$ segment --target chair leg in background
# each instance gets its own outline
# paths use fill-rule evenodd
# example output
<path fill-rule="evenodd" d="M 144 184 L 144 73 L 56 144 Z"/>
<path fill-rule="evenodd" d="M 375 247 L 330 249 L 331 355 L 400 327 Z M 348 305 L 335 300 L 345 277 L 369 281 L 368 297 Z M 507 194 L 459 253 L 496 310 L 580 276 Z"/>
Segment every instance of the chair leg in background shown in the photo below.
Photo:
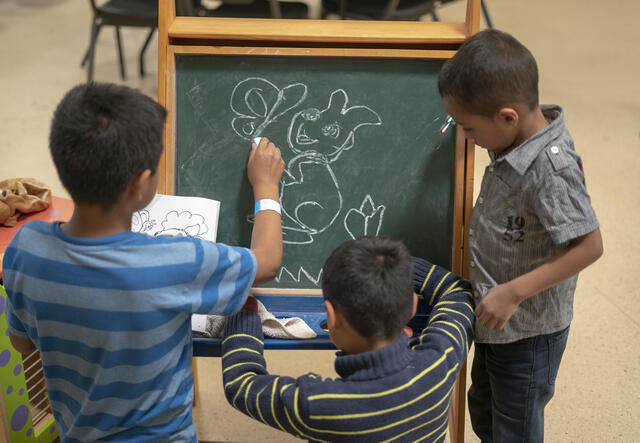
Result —
<path fill-rule="evenodd" d="M 89 59 L 91 47 L 92 45 L 91 41 L 93 33 L 93 28 L 95 25 L 95 20 L 92 20 L 92 23 L 90 29 L 90 40 L 89 45 L 84 55 L 81 63 L 81 67 L 84 67 Z M 98 35 L 101 28 L 102 27 L 98 26 L 96 34 L 96 40 Z"/>
<path fill-rule="evenodd" d="M 482 10 L 485 20 L 487 24 L 488 28 L 493 29 L 493 25 L 490 17 L 488 11 L 485 0 L 482 0 L 481 3 Z"/>
<path fill-rule="evenodd" d="M 124 59 L 121 40 L 120 27 L 116 25 L 115 30 L 116 38 L 118 54 L 119 58 L 120 72 L 121 78 L 122 80 L 126 79 L 125 67 L 124 63 Z"/>
<path fill-rule="evenodd" d="M 81 67 L 84 67 L 87 62 L 89 58 L 89 56 L 90 48 L 87 48 L 87 49 L 81 63 Z"/>
<path fill-rule="evenodd" d="M 87 55 L 89 63 L 88 71 L 87 76 L 87 82 L 91 82 L 93 79 L 94 65 L 95 49 L 97 37 L 101 27 L 95 20 L 92 23 L 90 41 L 88 50 Z"/>
<path fill-rule="evenodd" d="M 269 0 L 270 11 L 272 19 L 273 18 L 282 18 L 282 14 L 280 6 L 280 3 L 276 0 Z"/>
<path fill-rule="evenodd" d="M 144 54 L 146 50 L 155 31 L 155 28 L 152 28 L 147 37 L 140 52 L 139 59 L 140 76 L 144 76 Z"/>

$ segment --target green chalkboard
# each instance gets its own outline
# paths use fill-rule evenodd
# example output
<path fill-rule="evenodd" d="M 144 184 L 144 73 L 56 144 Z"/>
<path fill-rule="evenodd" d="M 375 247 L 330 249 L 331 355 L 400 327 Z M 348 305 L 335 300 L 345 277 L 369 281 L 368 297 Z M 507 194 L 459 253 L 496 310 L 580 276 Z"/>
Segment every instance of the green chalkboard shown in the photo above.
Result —
<path fill-rule="evenodd" d="M 386 235 L 404 240 L 413 253 L 446 266 L 451 266 L 454 191 L 455 131 L 438 132 L 445 116 L 437 89 L 437 75 L 443 60 L 203 55 L 177 55 L 175 62 L 175 194 L 213 198 L 221 202 L 218 242 L 246 246 L 250 244 L 253 198 L 246 174 L 246 164 L 252 137 L 267 136 L 281 149 L 287 168 L 280 187 L 283 212 L 284 259 L 279 277 L 266 287 L 318 289 L 322 264 L 331 250 L 344 241 L 364 235 Z"/>

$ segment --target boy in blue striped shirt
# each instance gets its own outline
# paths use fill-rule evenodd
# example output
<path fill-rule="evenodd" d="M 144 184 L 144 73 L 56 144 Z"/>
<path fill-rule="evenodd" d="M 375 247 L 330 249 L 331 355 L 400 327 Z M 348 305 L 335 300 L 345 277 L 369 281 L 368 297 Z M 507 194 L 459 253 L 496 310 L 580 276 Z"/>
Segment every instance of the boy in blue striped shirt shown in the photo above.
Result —
<path fill-rule="evenodd" d="M 223 245 L 187 237 L 152 237 L 130 231 L 132 213 L 145 207 L 154 197 L 158 182 L 158 165 L 163 148 L 162 131 L 167 112 L 161 105 L 134 89 L 110 84 L 91 83 L 75 87 L 66 94 L 54 113 L 50 136 L 50 148 L 60 179 L 75 203 L 72 219 L 64 223 L 29 222 L 14 236 L 4 255 L 3 276 L 8 298 L 7 316 L 11 341 L 23 355 L 39 348 L 50 401 L 62 442 L 82 442 L 100 440 L 136 442 L 142 441 L 197 442 L 191 407 L 193 399 L 191 313 L 229 315 L 243 307 L 253 282 L 272 280 L 281 265 L 282 252 L 280 215 L 275 211 L 261 211 L 256 214 L 251 249 Z M 278 186 L 284 167 L 279 150 L 265 138 L 251 148 L 247 169 L 256 200 L 278 200 Z"/>
<path fill-rule="evenodd" d="M 250 310 L 249 302 L 242 311 L 227 320 L 222 348 L 223 381 L 226 397 L 233 407 L 270 426 L 311 441 L 324 442 L 351 442 L 410 441 L 443 442 L 446 438 L 450 400 L 458 372 L 465 361 L 473 336 L 473 302 L 469 283 L 439 267 L 417 258 L 412 259 L 406 247 L 401 242 L 385 238 L 366 237 L 342 244 L 332 253 L 323 267 L 322 282 L 330 338 L 340 350 L 334 363 L 339 379 L 324 379 L 312 373 L 296 378 L 268 374 L 263 356 L 263 338 L 260 318 Z M 417 293 L 421 294 L 430 309 L 428 325 L 417 338 L 409 341 L 402 329 L 416 312 Z"/>

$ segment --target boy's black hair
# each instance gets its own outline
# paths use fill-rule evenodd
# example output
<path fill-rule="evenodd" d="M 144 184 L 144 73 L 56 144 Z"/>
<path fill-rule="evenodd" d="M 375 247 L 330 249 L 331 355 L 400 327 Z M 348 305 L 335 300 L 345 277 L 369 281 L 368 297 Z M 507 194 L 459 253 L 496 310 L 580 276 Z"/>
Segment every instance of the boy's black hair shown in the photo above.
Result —
<path fill-rule="evenodd" d="M 323 267 L 322 280 L 323 296 L 338 309 L 353 328 L 363 337 L 383 340 L 395 338 L 410 319 L 413 307 L 413 282 L 412 278 L 413 268 L 411 254 L 401 241 L 380 237 L 364 237 L 356 240 L 345 242 L 332 252 Z"/>
<path fill-rule="evenodd" d="M 506 104 L 524 104 L 533 109 L 538 106 L 538 71 L 536 62 L 530 51 L 510 34 L 497 30 L 490 29 L 479 32 L 462 45 L 453 57 L 446 62 L 439 73 L 438 86 L 441 97 L 452 97 L 469 110 L 469 112 L 490 117 Z"/>
<path fill-rule="evenodd" d="M 107 210 L 115 203 L 135 175 L 147 169 L 155 173 L 163 148 L 162 137 L 166 111 L 160 104 L 137 90 L 124 86 L 107 83 L 87 83 L 75 87 L 66 93 L 54 112 L 49 139 L 50 149 L 60 180 L 76 204 L 99 204 Z"/>

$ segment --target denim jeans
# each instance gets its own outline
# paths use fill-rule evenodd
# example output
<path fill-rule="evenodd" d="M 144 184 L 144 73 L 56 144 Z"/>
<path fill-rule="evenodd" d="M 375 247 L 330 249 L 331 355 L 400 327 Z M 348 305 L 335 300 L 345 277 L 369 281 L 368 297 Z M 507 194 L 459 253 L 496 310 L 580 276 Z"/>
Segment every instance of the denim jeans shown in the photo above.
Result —
<path fill-rule="evenodd" d="M 475 353 L 471 373 L 472 384 L 468 393 L 468 404 L 473 430 L 483 443 L 535 443 L 544 441 L 544 408 L 554 394 L 554 384 L 568 337 L 569 327 L 561 331 L 546 335 L 535 336 L 507 344 L 475 344 Z"/>

